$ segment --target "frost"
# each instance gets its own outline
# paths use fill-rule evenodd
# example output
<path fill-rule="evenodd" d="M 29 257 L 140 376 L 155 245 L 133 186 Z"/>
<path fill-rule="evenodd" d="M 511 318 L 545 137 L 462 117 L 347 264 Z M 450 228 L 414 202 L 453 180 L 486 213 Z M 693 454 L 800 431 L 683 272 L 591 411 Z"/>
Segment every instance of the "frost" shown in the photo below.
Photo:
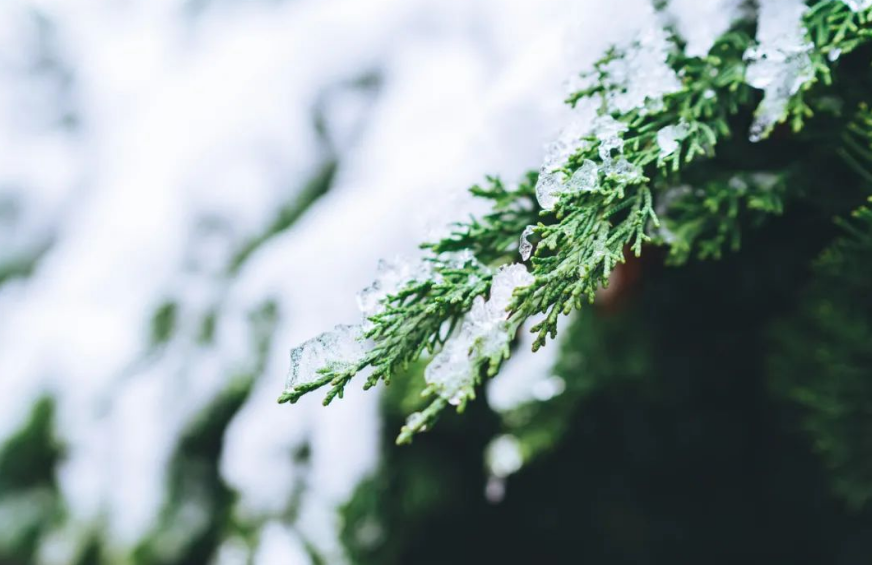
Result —
<path fill-rule="evenodd" d="M 852 11 L 857 12 L 864 11 L 872 7 L 872 0 L 842 0 L 842 2 L 848 6 Z"/>
<path fill-rule="evenodd" d="M 687 136 L 688 132 L 688 125 L 682 122 L 682 123 L 667 126 L 659 130 L 657 134 L 657 142 L 660 149 L 660 157 L 663 158 L 673 154 L 679 147 L 679 142 Z"/>
<path fill-rule="evenodd" d="M 528 240 L 529 236 L 533 234 L 535 226 L 529 225 L 524 230 L 520 238 L 519 247 L 519 253 L 523 261 L 527 261 L 530 257 L 532 252 L 533 246 Z"/>
<path fill-rule="evenodd" d="M 660 21 L 652 10 L 649 23 L 629 46 L 619 49 L 620 55 L 603 66 L 608 93 L 606 97 L 606 104 L 609 110 L 624 113 L 637 109 L 656 111 L 662 104 L 663 96 L 681 89 L 681 84 L 673 69 L 667 63 L 667 58 L 673 47 Z"/>
<path fill-rule="evenodd" d="M 506 324 L 509 314 L 507 310 L 515 289 L 532 284 L 534 279 L 523 264 L 512 264 L 501 268 L 493 278 L 489 301 L 477 296 L 470 311 L 463 320 L 459 333 L 451 337 L 425 370 L 425 380 L 431 389 L 454 405 L 459 405 L 463 400 L 474 396 L 473 388 L 477 371 L 483 361 L 498 355 L 508 344 L 510 337 Z"/>
<path fill-rule="evenodd" d="M 790 98 L 815 75 L 809 54 L 813 46 L 805 37 L 806 31 L 802 24 L 802 18 L 806 10 L 805 4 L 800 0 L 762 0 L 760 4 L 757 37 L 758 45 L 748 50 L 744 57 L 749 63 L 746 73 L 747 84 L 764 91 L 764 97 L 756 111 L 750 134 L 751 141 L 758 141 L 765 137 L 774 126 L 784 118 Z"/>
<path fill-rule="evenodd" d="M 286 381 L 286 390 L 291 390 L 295 387 L 313 382 L 319 378 L 319 370 L 327 368 L 336 369 L 352 365 L 361 359 L 366 352 L 362 342 L 361 326 L 345 325 L 338 325 L 332 331 L 324 333 L 305 342 L 291 351 L 291 369 Z"/>
<path fill-rule="evenodd" d="M 566 185 L 570 191 L 591 191 L 596 189 L 598 184 L 598 174 L 599 170 L 596 164 L 590 160 L 585 160 L 580 168 L 576 170 Z"/>
<path fill-rule="evenodd" d="M 841 49 L 837 48 L 835 48 L 830 51 L 827 55 L 827 57 L 830 62 L 834 62 L 838 60 L 842 53 Z"/>

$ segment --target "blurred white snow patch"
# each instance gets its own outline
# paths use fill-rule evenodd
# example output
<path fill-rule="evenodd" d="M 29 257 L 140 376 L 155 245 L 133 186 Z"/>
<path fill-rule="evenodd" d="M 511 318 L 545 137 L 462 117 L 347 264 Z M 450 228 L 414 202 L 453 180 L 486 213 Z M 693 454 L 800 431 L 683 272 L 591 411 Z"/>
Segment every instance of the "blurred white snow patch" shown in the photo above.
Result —
<path fill-rule="evenodd" d="M 312 562 L 302 541 L 294 531 L 287 526 L 277 521 L 271 521 L 261 529 L 259 544 L 254 554 L 253 565 L 304 565 Z M 225 565 L 221 561 L 219 565 Z"/>

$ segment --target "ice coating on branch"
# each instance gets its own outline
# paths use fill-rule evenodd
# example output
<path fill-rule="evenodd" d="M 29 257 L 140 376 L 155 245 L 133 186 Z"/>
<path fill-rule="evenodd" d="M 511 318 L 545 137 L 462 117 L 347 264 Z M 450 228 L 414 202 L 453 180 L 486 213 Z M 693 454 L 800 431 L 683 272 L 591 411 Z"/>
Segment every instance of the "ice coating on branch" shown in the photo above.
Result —
<path fill-rule="evenodd" d="M 668 8 L 675 20 L 677 30 L 686 43 L 684 51 L 689 56 L 701 57 L 707 55 L 716 40 L 726 32 L 734 22 L 741 17 L 743 0 L 670 0 Z"/>
<path fill-rule="evenodd" d="M 565 187 L 561 180 L 561 173 L 550 172 L 543 168 L 539 175 L 536 187 L 536 192 L 537 200 L 541 207 L 546 210 L 552 210 L 556 204 L 559 194 L 565 191 Z"/>
<path fill-rule="evenodd" d="M 599 168 L 592 160 L 585 160 L 582 165 L 572 176 L 568 181 L 567 186 L 570 191 L 590 191 L 596 189 L 598 184 L 598 178 Z"/>
<path fill-rule="evenodd" d="M 358 325 L 337 325 L 332 331 L 326 332 L 305 342 L 292 350 L 290 354 L 291 368 L 286 381 L 286 390 L 291 391 L 294 387 L 312 382 L 319 378 L 318 370 L 326 368 L 339 368 L 353 364 L 360 360 L 366 352 L 362 341 L 362 328 Z"/>
<path fill-rule="evenodd" d="M 589 123 L 582 115 L 574 115 L 569 121 L 567 125 L 562 129 L 556 140 L 547 145 L 546 150 L 545 158 L 543 166 L 549 169 L 563 165 L 569 157 L 575 153 L 585 145 L 584 137 L 587 136 L 590 130 Z"/>
<path fill-rule="evenodd" d="M 596 118 L 593 125 L 593 130 L 596 137 L 600 142 L 599 153 L 600 157 L 603 161 L 607 161 L 616 153 L 623 153 L 623 149 L 624 143 L 621 135 L 628 130 L 628 126 L 608 115 L 603 115 Z"/>
<path fill-rule="evenodd" d="M 376 278 L 371 285 L 359 292 L 357 296 L 358 306 L 364 317 L 368 318 L 378 313 L 382 307 L 382 302 L 388 295 L 396 293 L 403 285 L 414 280 L 425 280 L 432 276 L 432 267 L 430 263 L 425 261 L 410 261 L 400 258 L 392 260 L 381 259 L 378 263 Z"/>
<path fill-rule="evenodd" d="M 529 224 L 522 233 L 519 244 L 519 253 L 523 261 L 527 261 L 530 257 L 534 246 L 528 240 L 529 236 L 533 234 L 535 226 Z"/>
<path fill-rule="evenodd" d="M 638 183 L 643 179 L 643 171 L 638 167 L 629 162 L 627 159 L 622 157 L 618 159 L 606 162 L 603 167 L 603 173 L 608 177 L 624 185 Z"/>
<path fill-rule="evenodd" d="M 515 289 L 532 284 L 534 279 L 523 264 L 512 264 L 501 268 L 493 278 L 489 300 L 485 301 L 482 297 L 477 297 L 470 311 L 463 320 L 459 333 L 449 338 L 445 345 L 426 368 L 424 376 L 429 388 L 453 405 L 459 405 L 464 399 L 473 398 L 477 372 L 483 360 L 498 355 L 508 344 L 510 337 L 506 323 L 509 314 L 507 310 Z"/>
<path fill-rule="evenodd" d="M 660 149 L 660 157 L 663 158 L 673 154 L 679 147 L 679 142 L 687 136 L 688 132 L 688 126 L 684 123 L 667 126 L 659 130 L 657 136 L 657 142 Z"/>
<path fill-rule="evenodd" d="M 802 18 L 807 8 L 802 0 L 760 0 L 757 35 L 757 46 L 746 50 L 745 58 L 749 63 L 746 73 L 747 84 L 764 91 L 764 97 L 756 111 L 749 137 L 753 141 L 758 141 L 766 136 L 776 124 L 784 118 L 790 98 L 815 75 L 809 54 L 813 46 L 806 38 L 806 31 L 802 24 Z"/>
<path fill-rule="evenodd" d="M 655 110 L 660 107 L 664 95 L 677 91 L 681 88 L 681 84 L 675 72 L 667 63 L 667 58 L 674 47 L 655 11 L 651 8 L 648 24 L 629 45 L 618 49 L 619 55 L 604 65 L 605 82 L 608 87 L 606 98 L 606 104 L 610 112 L 626 113 L 635 109 Z"/>
<path fill-rule="evenodd" d="M 851 10 L 855 12 L 864 11 L 872 7 L 872 0 L 842 0 L 842 2 L 848 6 Z"/>

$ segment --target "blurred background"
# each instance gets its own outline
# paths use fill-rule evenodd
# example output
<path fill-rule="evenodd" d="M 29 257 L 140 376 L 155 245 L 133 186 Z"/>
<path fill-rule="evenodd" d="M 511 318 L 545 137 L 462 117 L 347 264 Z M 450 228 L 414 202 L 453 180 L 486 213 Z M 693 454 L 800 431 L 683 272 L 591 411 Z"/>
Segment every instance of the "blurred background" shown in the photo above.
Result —
<path fill-rule="evenodd" d="M 512 182 L 537 165 L 569 112 L 563 105 L 567 79 L 646 20 L 645 0 L 294 0 L 3 0 L 0 4 L 0 564 L 420 564 L 453 562 L 730 563 L 779 556 L 792 563 L 844 555 L 840 563 L 865 563 L 872 534 L 869 514 L 849 514 L 829 496 L 822 471 L 806 442 L 780 423 L 765 398 L 755 346 L 757 322 L 743 315 L 746 305 L 778 300 L 779 278 L 768 285 L 765 253 L 745 263 L 688 267 L 688 275 L 635 265 L 646 272 L 646 307 L 626 317 L 615 301 L 583 313 L 556 345 L 532 356 L 524 339 L 503 373 L 464 416 L 451 415 L 408 448 L 391 445 L 404 417 L 416 408 L 422 380 L 413 374 L 386 389 L 363 392 L 351 385 L 346 398 L 324 409 L 317 393 L 292 406 L 278 406 L 291 347 L 335 325 L 359 320 L 354 294 L 373 280 L 378 259 L 417 254 L 417 245 L 477 209 L 465 189 L 492 173 Z M 711 14 L 732 1 L 674 1 L 673 23 L 693 43 L 695 30 L 713 35 Z M 743 272 L 761 273 L 754 285 L 725 298 L 705 317 L 691 299 Z M 518 440 L 509 429 L 548 455 L 523 470 Z M 661 332 L 664 317 L 683 332 Z M 816 250 L 796 249 L 798 265 Z"/>

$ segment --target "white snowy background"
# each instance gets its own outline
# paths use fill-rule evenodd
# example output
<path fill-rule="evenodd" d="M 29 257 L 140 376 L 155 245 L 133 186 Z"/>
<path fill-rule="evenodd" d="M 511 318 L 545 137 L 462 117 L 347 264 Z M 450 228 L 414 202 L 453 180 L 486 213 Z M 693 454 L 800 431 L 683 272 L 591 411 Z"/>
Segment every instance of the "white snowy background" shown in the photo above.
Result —
<path fill-rule="evenodd" d="M 644 0 L 8 0 L 0 1 L 0 272 L 13 272 L 0 283 L 0 445 L 23 426 L 37 400 L 49 395 L 56 403 L 56 434 L 67 450 L 55 472 L 67 517 L 40 545 L 40 563 L 69 563 L 94 531 L 120 563 L 141 540 L 157 531 L 167 488 L 167 466 L 181 433 L 241 374 L 254 373 L 254 390 L 226 431 L 219 469 L 225 482 L 240 495 L 233 515 L 260 531 L 255 548 L 230 537 L 215 561 L 295 564 L 309 562 L 304 543 L 324 554 L 330 563 L 342 562 L 337 508 L 377 463 L 379 430 L 378 393 L 352 385 L 346 398 L 325 409 L 316 394 L 291 407 L 277 406 L 292 346 L 336 324 L 358 320 L 354 294 L 372 279 L 378 258 L 412 253 L 429 232 L 473 209 L 464 189 L 491 173 L 511 180 L 542 162 L 543 147 L 565 120 L 564 80 L 587 66 L 611 43 L 644 22 Z M 529 397 L 530 378 L 547 376 L 554 347 L 532 357 L 522 348 L 491 395 L 497 409 Z M 263 238 L 276 218 L 334 162 L 338 168 L 328 188 L 289 228 Z M 250 315 L 271 301 L 279 314 L 266 356 L 260 361 Z M 154 313 L 166 303 L 176 304 L 175 328 L 166 344 L 148 344 Z M 718 28 L 716 1 L 678 3 L 687 19 Z M 0 531 L 11 527 L 30 503 L 25 495 L 0 499 Z M 203 523 L 195 504 L 171 530 L 181 543 Z M 205 320 L 215 316 L 214 340 L 205 344 L 198 338 Z M 262 243 L 235 269 L 234 257 L 254 240 Z M 306 466 L 295 463 L 292 453 L 307 444 L 312 454 Z M 293 520 L 286 505 L 301 491 Z"/>

